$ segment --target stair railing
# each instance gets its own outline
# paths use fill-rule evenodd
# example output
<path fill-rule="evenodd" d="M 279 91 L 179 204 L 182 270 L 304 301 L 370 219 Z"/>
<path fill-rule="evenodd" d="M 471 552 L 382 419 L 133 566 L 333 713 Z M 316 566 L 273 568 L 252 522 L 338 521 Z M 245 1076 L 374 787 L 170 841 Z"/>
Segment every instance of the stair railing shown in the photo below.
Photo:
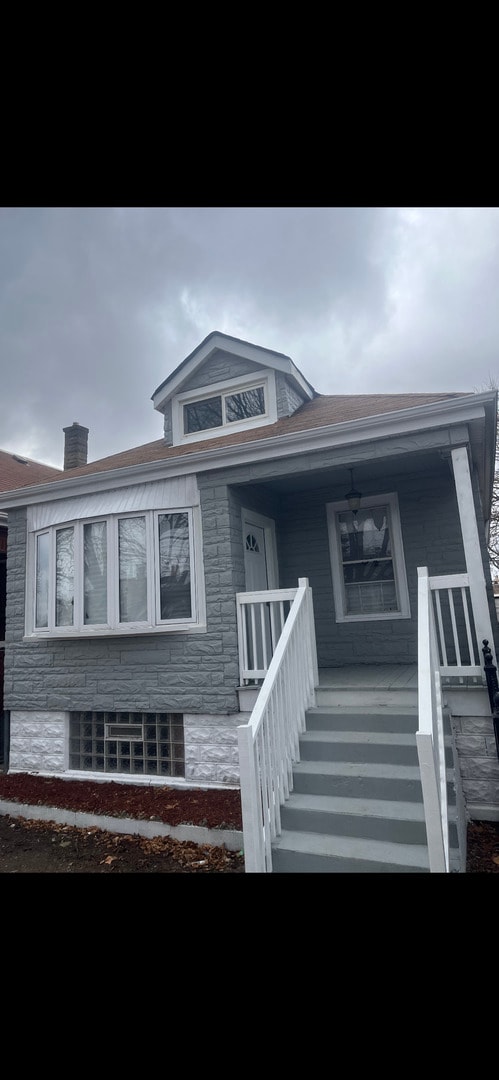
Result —
<path fill-rule="evenodd" d="M 430 872 L 449 873 L 449 833 L 447 791 L 447 774 L 446 770 L 440 666 L 435 619 L 431 593 L 430 579 L 427 567 L 418 567 L 418 703 L 419 725 L 416 738 L 421 776 L 429 858 Z"/>
<path fill-rule="evenodd" d="M 283 629 L 296 593 L 296 589 L 269 590 L 240 593 L 236 595 L 239 651 L 240 681 L 241 686 L 253 684 L 263 681 L 267 673 L 269 665 Z"/>
<path fill-rule="evenodd" d="M 499 757 L 499 684 L 497 674 L 497 668 L 493 661 L 492 652 L 487 639 L 483 639 L 483 646 L 482 651 L 484 658 L 484 668 L 491 711 L 495 738 L 497 756 Z"/>
<path fill-rule="evenodd" d="M 305 712 L 315 701 L 315 688 L 319 683 L 312 594 L 307 578 L 300 578 L 292 604 L 249 721 L 238 727 L 238 739 L 245 865 L 246 873 L 272 873 L 271 843 L 281 831 L 281 807 L 292 789 L 293 780 L 292 767 L 299 758 L 299 736 L 305 729 Z"/>

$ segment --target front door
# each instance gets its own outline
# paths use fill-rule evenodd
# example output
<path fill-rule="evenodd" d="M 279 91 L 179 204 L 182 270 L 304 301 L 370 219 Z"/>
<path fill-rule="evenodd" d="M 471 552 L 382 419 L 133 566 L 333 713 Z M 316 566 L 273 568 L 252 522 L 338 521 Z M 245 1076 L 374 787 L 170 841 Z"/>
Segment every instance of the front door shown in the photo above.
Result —
<path fill-rule="evenodd" d="M 248 511 L 243 511 L 243 537 L 246 592 L 266 591 L 278 587 L 275 549 L 275 526 L 272 520 Z M 249 666 L 254 669 L 265 671 L 268 667 L 273 652 L 271 630 L 270 605 L 266 602 L 259 605 L 245 608 Z"/>
<path fill-rule="evenodd" d="M 269 586 L 266 547 L 265 529 L 247 518 L 244 523 L 244 548 L 246 591 L 251 592 L 255 591 L 268 590 Z"/>

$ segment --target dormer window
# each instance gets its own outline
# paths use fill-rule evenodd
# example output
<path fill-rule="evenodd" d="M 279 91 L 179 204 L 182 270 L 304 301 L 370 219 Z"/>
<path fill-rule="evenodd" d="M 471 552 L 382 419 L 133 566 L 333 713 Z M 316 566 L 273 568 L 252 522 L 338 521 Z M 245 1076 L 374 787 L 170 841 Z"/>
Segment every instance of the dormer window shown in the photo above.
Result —
<path fill-rule="evenodd" d="M 228 380 L 223 384 L 213 384 L 179 394 L 173 401 L 173 443 L 193 441 L 227 433 L 234 430 L 242 430 L 276 422 L 277 416 L 275 374 L 267 369 L 263 371 L 255 379 L 255 374 L 241 378 Z"/>
<path fill-rule="evenodd" d="M 184 434 L 190 434 L 211 428 L 218 427 L 265 414 L 265 397 L 264 386 L 260 386 L 236 393 L 224 394 L 184 405 Z"/>

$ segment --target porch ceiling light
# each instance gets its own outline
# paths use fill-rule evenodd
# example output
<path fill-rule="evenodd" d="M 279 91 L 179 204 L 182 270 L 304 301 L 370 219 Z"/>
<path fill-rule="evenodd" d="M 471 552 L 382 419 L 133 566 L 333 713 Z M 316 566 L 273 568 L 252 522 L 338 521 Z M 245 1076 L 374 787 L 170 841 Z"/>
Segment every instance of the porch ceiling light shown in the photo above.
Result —
<path fill-rule="evenodd" d="M 354 486 L 353 473 L 353 469 L 349 469 L 350 475 L 351 489 L 344 497 L 348 504 L 349 509 L 352 511 L 355 516 L 360 506 L 361 494 Z"/>

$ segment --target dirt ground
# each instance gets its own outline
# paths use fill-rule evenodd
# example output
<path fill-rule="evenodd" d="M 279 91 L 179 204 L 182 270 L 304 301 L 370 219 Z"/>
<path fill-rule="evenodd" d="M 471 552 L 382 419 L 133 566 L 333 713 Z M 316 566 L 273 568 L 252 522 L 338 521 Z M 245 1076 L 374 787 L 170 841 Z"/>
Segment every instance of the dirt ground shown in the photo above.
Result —
<path fill-rule="evenodd" d="M 225 847 L 180 842 L 167 837 L 148 839 L 90 828 L 81 829 L 71 826 L 0 815 L 0 873 L 108 873 L 245 873 L 243 853 L 229 851 Z M 184 823 L 210 827 L 242 830 L 240 793 L 234 790 L 208 791 L 85 781 L 71 781 L 21 774 L 11 776 L 0 774 L 0 799 L 35 805 L 43 805 L 136 819 L 164 821 L 172 825 Z M 467 873 L 499 873 L 499 823 L 473 822 L 468 827 Z"/>
<path fill-rule="evenodd" d="M 0 873 L 224 873 L 244 873 L 244 856 L 217 845 L 200 845 L 189 842 L 180 842 L 166 836 L 147 839 L 130 835 L 107 832 L 97 828 L 84 828 L 0 815 Z M 208 790 L 145 786 L 110 782 L 74 781 L 24 774 L 0 775 L 0 800 L 47 806 L 115 817 L 160 821 L 172 825 L 187 824 L 240 831 L 242 827 L 240 794 L 237 790 Z"/>

